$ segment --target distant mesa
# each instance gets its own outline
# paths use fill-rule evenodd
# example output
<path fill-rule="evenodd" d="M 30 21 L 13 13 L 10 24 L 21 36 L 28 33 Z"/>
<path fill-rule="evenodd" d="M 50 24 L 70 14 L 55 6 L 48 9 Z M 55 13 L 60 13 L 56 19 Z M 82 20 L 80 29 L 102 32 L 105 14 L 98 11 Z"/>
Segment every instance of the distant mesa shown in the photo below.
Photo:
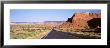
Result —
<path fill-rule="evenodd" d="M 43 23 L 62 23 L 66 21 L 64 21 L 46 21 Z"/>
<path fill-rule="evenodd" d="M 101 21 L 101 13 L 97 13 L 87 12 L 76 12 L 78 13 L 74 13 L 72 17 L 67 19 L 67 21 L 57 27 L 63 28 L 67 28 L 76 29 L 83 29 L 90 28 L 89 24 L 88 26 L 88 21 L 89 21 L 95 18 L 100 20 Z M 96 26 L 98 26 L 102 25 L 100 24 L 98 25 Z M 102 22 L 100 22 L 100 23 L 101 23 Z M 93 22 L 93 24 L 94 24 L 94 23 Z"/>
<path fill-rule="evenodd" d="M 11 24 L 57 24 L 65 22 L 66 21 L 46 21 L 42 22 L 11 22 Z"/>

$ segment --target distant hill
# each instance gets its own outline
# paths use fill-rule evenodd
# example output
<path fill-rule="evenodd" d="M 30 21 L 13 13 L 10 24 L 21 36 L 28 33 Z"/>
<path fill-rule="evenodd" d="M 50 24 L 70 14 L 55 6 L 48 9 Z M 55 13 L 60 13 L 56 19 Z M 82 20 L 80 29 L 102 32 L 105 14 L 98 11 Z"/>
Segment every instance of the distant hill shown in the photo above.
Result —
<path fill-rule="evenodd" d="M 11 22 L 11 24 L 45 24 L 54 23 L 52 24 L 57 23 L 62 23 L 66 21 L 45 21 L 43 22 Z"/>
<path fill-rule="evenodd" d="M 66 21 L 64 21 L 46 21 L 43 23 L 62 23 Z"/>

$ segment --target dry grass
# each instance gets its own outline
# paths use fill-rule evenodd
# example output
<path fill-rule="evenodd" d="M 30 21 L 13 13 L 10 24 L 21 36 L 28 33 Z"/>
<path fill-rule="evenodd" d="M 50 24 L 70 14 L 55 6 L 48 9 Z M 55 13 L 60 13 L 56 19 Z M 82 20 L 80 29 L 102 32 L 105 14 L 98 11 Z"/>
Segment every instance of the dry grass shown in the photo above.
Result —
<path fill-rule="evenodd" d="M 62 32 L 68 32 L 72 34 L 74 35 L 72 36 L 77 36 L 77 37 L 82 38 L 93 39 L 93 38 L 96 39 L 94 38 L 99 39 L 101 38 L 101 33 L 99 32 L 100 33 L 93 32 L 89 32 L 85 31 L 87 32 L 83 32 L 80 30 L 78 31 L 70 29 L 55 29 Z"/>
<path fill-rule="evenodd" d="M 46 35 L 47 34 L 49 34 L 47 33 L 51 31 L 51 27 L 49 26 L 44 25 L 30 24 L 17 24 L 15 25 L 11 25 L 10 29 L 11 27 L 10 34 L 10 38 L 13 39 L 39 39 Z"/>

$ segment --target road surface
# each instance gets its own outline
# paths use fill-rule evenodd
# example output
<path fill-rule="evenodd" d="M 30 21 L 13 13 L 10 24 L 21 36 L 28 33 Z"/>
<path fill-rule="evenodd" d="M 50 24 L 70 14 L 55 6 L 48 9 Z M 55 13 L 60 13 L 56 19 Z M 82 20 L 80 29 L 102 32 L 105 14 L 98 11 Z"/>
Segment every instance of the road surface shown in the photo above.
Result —
<path fill-rule="evenodd" d="M 72 36 L 74 35 L 67 32 L 63 32 L 59 31 L 53 29 L 51 32 L 42 38 L 40 39 L 79 39 L 78 37 Z"/>

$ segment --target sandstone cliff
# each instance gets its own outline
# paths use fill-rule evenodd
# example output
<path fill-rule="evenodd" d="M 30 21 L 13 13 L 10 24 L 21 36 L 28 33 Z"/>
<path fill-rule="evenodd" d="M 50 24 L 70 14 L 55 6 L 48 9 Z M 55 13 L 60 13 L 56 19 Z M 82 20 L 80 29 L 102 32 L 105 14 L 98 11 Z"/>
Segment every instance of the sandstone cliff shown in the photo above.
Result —
<path fill-rule="evenodd" d="M 67 19 L 67 21 L 57 27 L 58 28 L 64 28 L 62 29 L 66 28 L 75 30 L 76 29 L 84 29 L 91 28 L 87 25 L 89 24 L 86 22 L 94 18 L 101 18 L 101 14 L 100 13 L 96 13 L 86 12 L 76 12 L 78 13 L 74 13 L 72 17 Z"/>

